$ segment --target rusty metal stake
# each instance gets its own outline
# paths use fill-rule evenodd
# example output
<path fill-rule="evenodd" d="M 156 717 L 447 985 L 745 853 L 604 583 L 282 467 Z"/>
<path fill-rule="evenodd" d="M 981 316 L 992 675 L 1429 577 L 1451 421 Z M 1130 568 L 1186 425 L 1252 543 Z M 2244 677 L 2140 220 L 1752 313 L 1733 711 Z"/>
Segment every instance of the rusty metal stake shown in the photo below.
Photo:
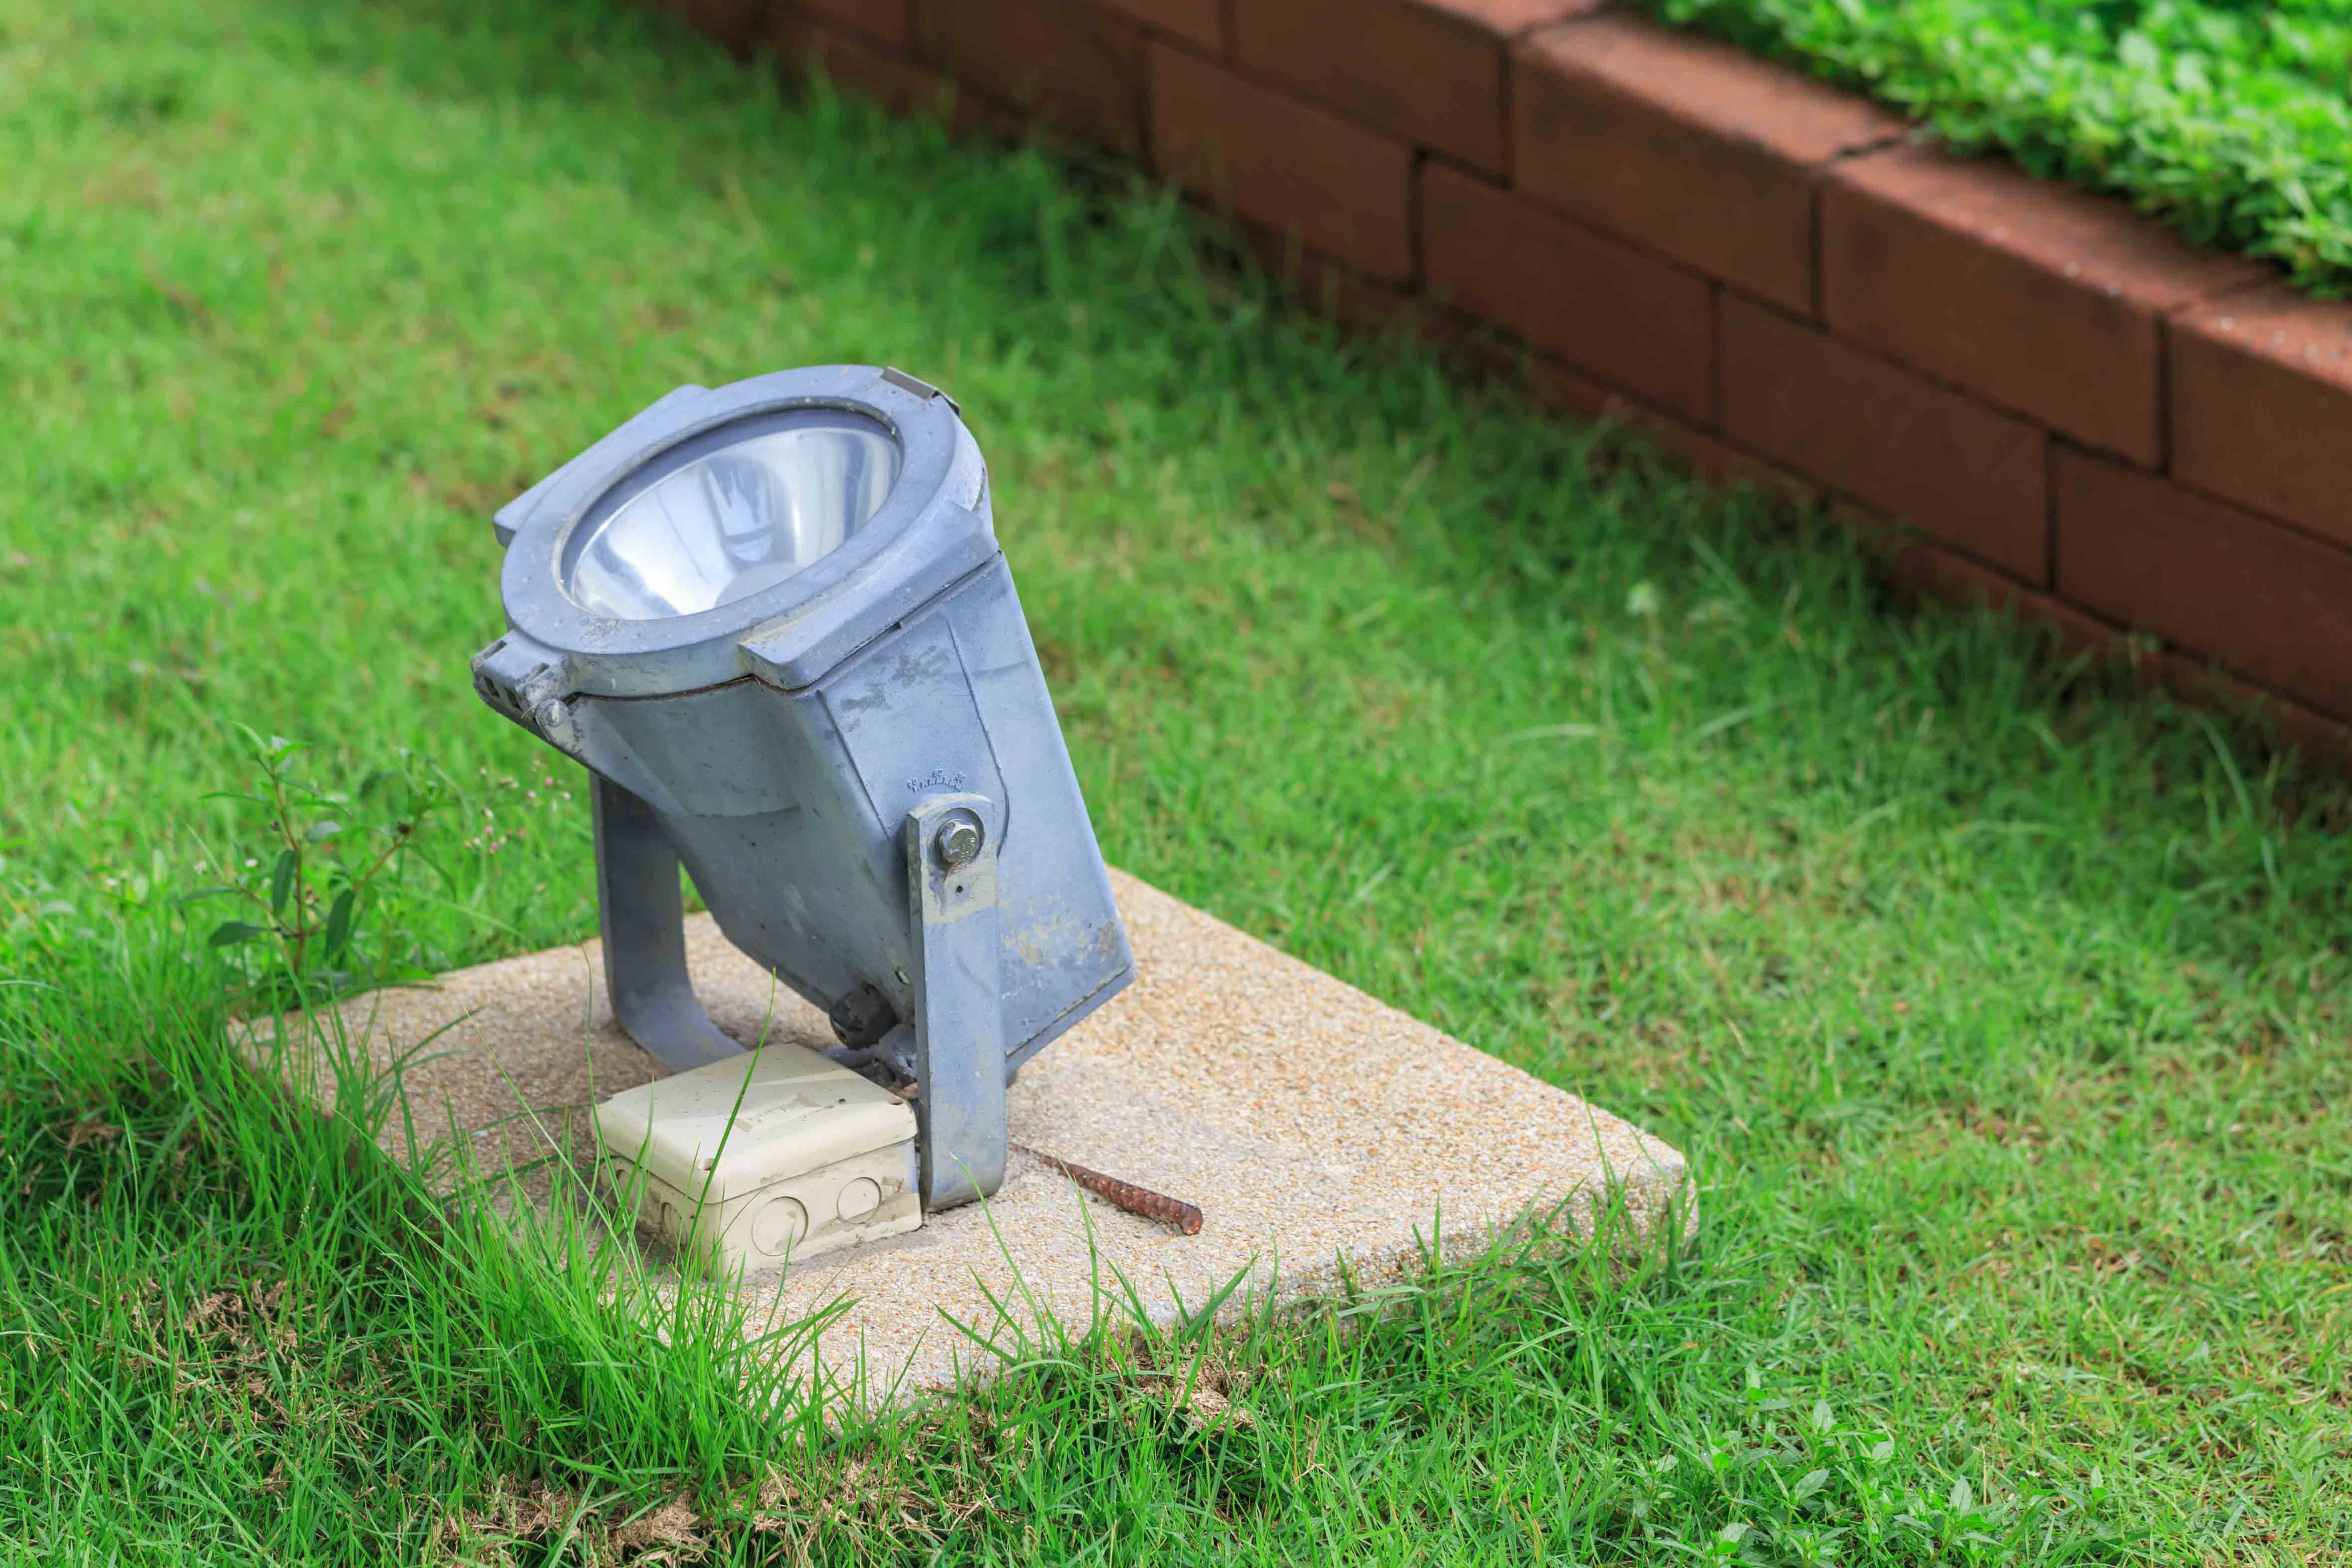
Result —
<path fill-rule="evenodd" d="M 1028 1146 L 1013 1142 L 1012 1146 L 1040 1160 L 1085 1190 L 1093 1193 L 1126 1212 L 1170 1225 L 1184 1236 L 1198 1235 L 1205 1222 L 1202 1211 L 1194 1205 L 1086 1168 Z"/>

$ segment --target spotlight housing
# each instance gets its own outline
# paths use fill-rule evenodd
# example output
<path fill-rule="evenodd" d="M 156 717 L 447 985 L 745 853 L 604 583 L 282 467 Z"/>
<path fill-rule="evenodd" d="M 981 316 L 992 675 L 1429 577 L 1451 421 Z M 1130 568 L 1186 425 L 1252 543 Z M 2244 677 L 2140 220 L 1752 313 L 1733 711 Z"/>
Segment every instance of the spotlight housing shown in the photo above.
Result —
<path fill-rule="evenodd" d="M 985 464 L 952 399 L 904 372 L 828 365 L 670 392 L 498 511 L 507 632 L 472 660 L 482 700 L 590 770 L 605 974 L 616 1016 L 643 1048 L 679 1073 L 735 1057 L 743 1047 L 714 1027 L 692 992 L 683 959 L 681 862 L 729 940 L 829 1015 L 847 1063 L 914 1086 L 919 1196 L 927 1212 L 994 1192 L 1006 1166 L 1005 1089 L 1018 1066 L 1131 981 L 1133 960 L 1004 557 L 994 539 Z"/>

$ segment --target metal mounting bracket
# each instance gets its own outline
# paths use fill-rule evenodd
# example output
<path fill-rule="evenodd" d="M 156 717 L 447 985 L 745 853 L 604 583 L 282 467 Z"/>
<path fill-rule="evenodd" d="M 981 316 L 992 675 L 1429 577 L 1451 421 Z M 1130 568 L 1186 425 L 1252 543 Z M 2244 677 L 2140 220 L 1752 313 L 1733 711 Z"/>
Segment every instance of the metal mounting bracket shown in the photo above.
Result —
<path fill-rule="evenodd" d="M 921 1197 L 926 1214 L 988 1196 L 1002 1184 L 1007 1160 L 1006 1081 L 996 843 L 982 826 L 986 796 L 943 793 L 920 801 L 906 816 L 900 832 L 908 875 L 912 932 L 915 1059 Z"/>
<path fill-rule="evenodd" d="M 685 960 L 678 856 L 651 808 L 635 795 L 599 774 L 591 773 L 600 923 L 606 982 L 615 1016 L 635 1042 L 666 1066 L 680 1072 L 741 1054 L 743 1047 L 716 1028 L 692 991 Z"/>

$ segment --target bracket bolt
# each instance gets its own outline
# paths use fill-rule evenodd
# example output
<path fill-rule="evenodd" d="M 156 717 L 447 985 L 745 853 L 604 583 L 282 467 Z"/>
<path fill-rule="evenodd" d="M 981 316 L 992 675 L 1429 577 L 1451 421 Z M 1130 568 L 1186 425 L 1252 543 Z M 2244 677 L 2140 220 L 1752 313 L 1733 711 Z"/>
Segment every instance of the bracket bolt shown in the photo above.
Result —
<path fill-rule="evenodd" d="M 984 842 L 983 828 L 975 815 L 961 809 L 947 816 L 935 837 L 935 847 L 943 864 L 950 869 L 964 866 L 979 854 Z"/>

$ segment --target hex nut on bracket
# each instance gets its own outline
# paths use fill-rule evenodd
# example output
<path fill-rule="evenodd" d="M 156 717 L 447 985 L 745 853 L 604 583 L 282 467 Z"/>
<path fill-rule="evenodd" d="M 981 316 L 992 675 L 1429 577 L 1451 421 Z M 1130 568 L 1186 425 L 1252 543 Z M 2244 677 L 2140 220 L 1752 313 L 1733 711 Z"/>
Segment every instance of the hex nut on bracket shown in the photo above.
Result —
<path fill-rule="evenodd" d="M 934 845 L 943 865 L 951 869 L 967 864 L 978 855 L 984 843 L 984 830 L 976 814 L 960 808 L 947 816 L 935 837 Z"/>
<path fill-rule="evenodd" d="M 871 984 L 861 984 L 835 1002 L 829 1011 L 829 1021 L 835 1036 L 843 1046 L 854 1050 L 869 1049 L 899 1023 L 896 1011 L 885 994 Z"/>

